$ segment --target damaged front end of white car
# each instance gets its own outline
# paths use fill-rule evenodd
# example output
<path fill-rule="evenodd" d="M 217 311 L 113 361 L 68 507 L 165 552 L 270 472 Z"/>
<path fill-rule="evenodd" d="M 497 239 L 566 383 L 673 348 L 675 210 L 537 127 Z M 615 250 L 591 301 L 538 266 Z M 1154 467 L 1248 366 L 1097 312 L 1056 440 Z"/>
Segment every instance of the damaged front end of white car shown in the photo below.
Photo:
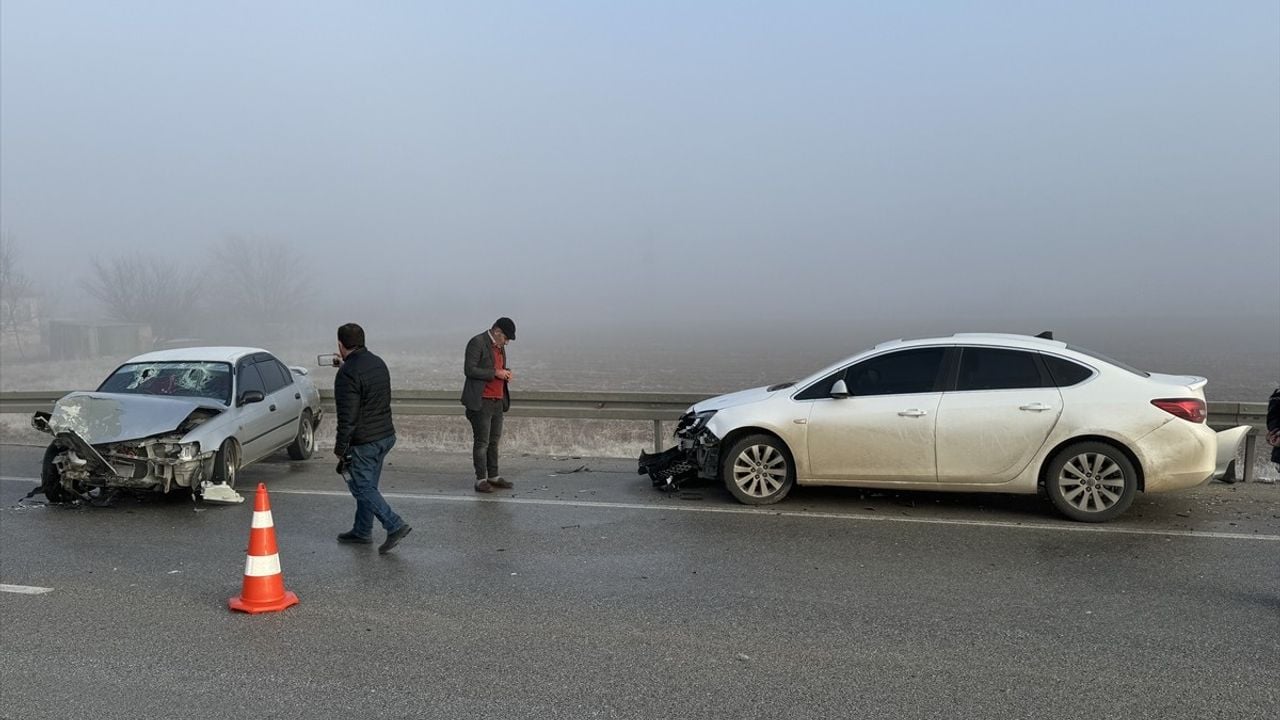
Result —
<path fill-rule="evenodd" d="M 171 493 L 182 490 L 215 502 L 238 502 L 244 499 L 233 491 L 234 469 L 229 472 L 216 444 L 207 445 L 191 436 L 201 426 L 226 411 L 219 403 L 195 398 L 175 398 L 122 394 L 77 392 L 58 400 L 52 413 L 38 412 L 32 417 L 32 426 L 54 437 L 45 454 L 40 488 L 50 502 L 81 501 L 104 505 L 122 491 Z"/>
<path fill-rule="evenodd" d="M 715 415 L 716 409 L 697 412 L 691 409 L 679 419 L 675 433 L 678 444 L 664 451 L 656 453 L 641 452 L 638 461 L 638 474 L 647 474 L 655 488 L 670 491 L 678 490 L 681 485 L 696 479 L 711 480 L 717 477 L 719 465 L 720 439 L 707 428 L 707 422 Z"/>

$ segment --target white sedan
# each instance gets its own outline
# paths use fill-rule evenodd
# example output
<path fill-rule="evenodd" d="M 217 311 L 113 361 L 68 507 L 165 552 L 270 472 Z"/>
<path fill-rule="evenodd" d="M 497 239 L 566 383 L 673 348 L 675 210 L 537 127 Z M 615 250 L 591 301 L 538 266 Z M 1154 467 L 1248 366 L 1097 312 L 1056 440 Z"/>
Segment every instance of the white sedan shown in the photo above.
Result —
<path fill-rule="evenodd" d="M 1216 433 L 1206 425 L 1205 378 L 1142 372 L 1096 354 L 1044 337 L 995 334 L 959 334 L 944 338 L 886 342 L 799 381 L 720 396 L 696 404 L 682 417 L 676 433 L 680 445 L 659 455 L 642 454 L 640 466 L 659 485 L 672 485 L 694 475 L 722 481 L 737 500 L 751 505 L 780 502 L 795 484 L 964 492 L 1045 493 L 1060 512 L 1073 520 L 1098 522 L 1113 519 L 1128 508 L 1137 492 L 1160 492 L 1198 486 L 1224 470 L 1249 428 L 1241 427 Z"/>

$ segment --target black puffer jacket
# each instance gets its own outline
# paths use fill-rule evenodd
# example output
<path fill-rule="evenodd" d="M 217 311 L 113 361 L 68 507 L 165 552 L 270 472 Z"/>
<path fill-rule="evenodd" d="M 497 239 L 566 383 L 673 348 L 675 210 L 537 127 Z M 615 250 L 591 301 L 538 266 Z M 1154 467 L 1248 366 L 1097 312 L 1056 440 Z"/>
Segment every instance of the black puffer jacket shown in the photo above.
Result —
<path fill-rule="evenodd" d="M 383 360 L 366 349 L 360 349 L 348 355 L 336 375 L 334 385 L 337 420 L 336 454 L 344 456 L 350 447 L 384 439 L 395 434 L 391 409 L 391 386 L 389 370 Z"/>
<path fill-rule="evenodd" d="M 1270 396 L 1267 413 L 1267 421 L 1266 426 L 1269 433 L 1275 431 L 1280 431 L 1280 388 L 1277 388 Z M 1271 458 L 1273 462 L 1280 464 L 1280 445 L 1272 448 Z"/>

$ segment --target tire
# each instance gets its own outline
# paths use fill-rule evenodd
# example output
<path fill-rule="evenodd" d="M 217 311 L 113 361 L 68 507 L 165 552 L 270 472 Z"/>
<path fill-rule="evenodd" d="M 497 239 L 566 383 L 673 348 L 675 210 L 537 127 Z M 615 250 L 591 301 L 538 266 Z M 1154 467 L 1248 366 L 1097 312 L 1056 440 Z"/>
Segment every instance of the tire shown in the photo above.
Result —
<path fill-rule="evenodd" d="M 230 488 L 235 489 L 239 467 L 239 449 L 232 440 L 226 440 L 215 454 L 212 482 L 216 484 L 226 483 Z"/>
<path fill-rule="evenodd" d="M 315 425 L 313 424 L 310 410 L 304 410 L 300 419 L 298 434 L 286 450 L 291 460 L 300 461 L 311 458 L 315 450 Z"/>
<path fill-rule="evenodd" d="M 776 503 L 785 498 L 795 483 L 795 468 L 791 455 L 783 442 L 771 435 L 756 434 L 743 437 L 733 444 L 725 455 L 721 473 L 723 482 L 731 494 L 741 503 L 751 505 L 764 505 Z"/>
<path fill-rule="evenodd" d="M 1045 479 L 1045 490 L 1056 509 L 1069 519 L 1084 522 L 1105 522 L 1116 518 L 1128 509 L 1137 492 L 1137 472 L 1130 460 L 1117 448 L 1101 442 L 1081 442 L 1066 447 L 1055 456 L 1048 467 Z"/>
<path fill-rule="evenodd" d="M 41 489 L 49 503 L 63 503 L 71 501 L 74 496 L 61 485 L 61 475 L 57 467 L 53 464 L 53 460 L 63 449 L 55 443 L 47 447 L 42 464 L 41 479 Z"/>

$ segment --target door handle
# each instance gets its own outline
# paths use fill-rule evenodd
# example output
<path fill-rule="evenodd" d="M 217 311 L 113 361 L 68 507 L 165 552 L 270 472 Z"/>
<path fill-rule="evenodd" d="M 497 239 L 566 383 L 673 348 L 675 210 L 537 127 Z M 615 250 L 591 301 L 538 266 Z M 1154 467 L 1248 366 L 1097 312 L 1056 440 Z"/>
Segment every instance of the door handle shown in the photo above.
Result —
<path fill-rule="evenodd" d="M 269 406 L 269 411 L 274 412 L 278 409 L 277 408 L 275 404 Z"/>
<path fill-rule="evenodd" d="M 301 394 L 299 393 L 295 393 L 295 399 L 301 399 Z"/>
<path fill-rule="evenodd" d="M 896 413 L 900 416 L 905 417 L 921 417 L 927 415 L 927 412 L 923 410 L 913 408 L 906 410 Z"/>
<path fill-rule="evenodd" d="M 1027 411 L 1040 412 L 1050 410 L 1053 408 L 1045 403 L 1036 402 L 1020 406 L 1020 410 Z"/>

